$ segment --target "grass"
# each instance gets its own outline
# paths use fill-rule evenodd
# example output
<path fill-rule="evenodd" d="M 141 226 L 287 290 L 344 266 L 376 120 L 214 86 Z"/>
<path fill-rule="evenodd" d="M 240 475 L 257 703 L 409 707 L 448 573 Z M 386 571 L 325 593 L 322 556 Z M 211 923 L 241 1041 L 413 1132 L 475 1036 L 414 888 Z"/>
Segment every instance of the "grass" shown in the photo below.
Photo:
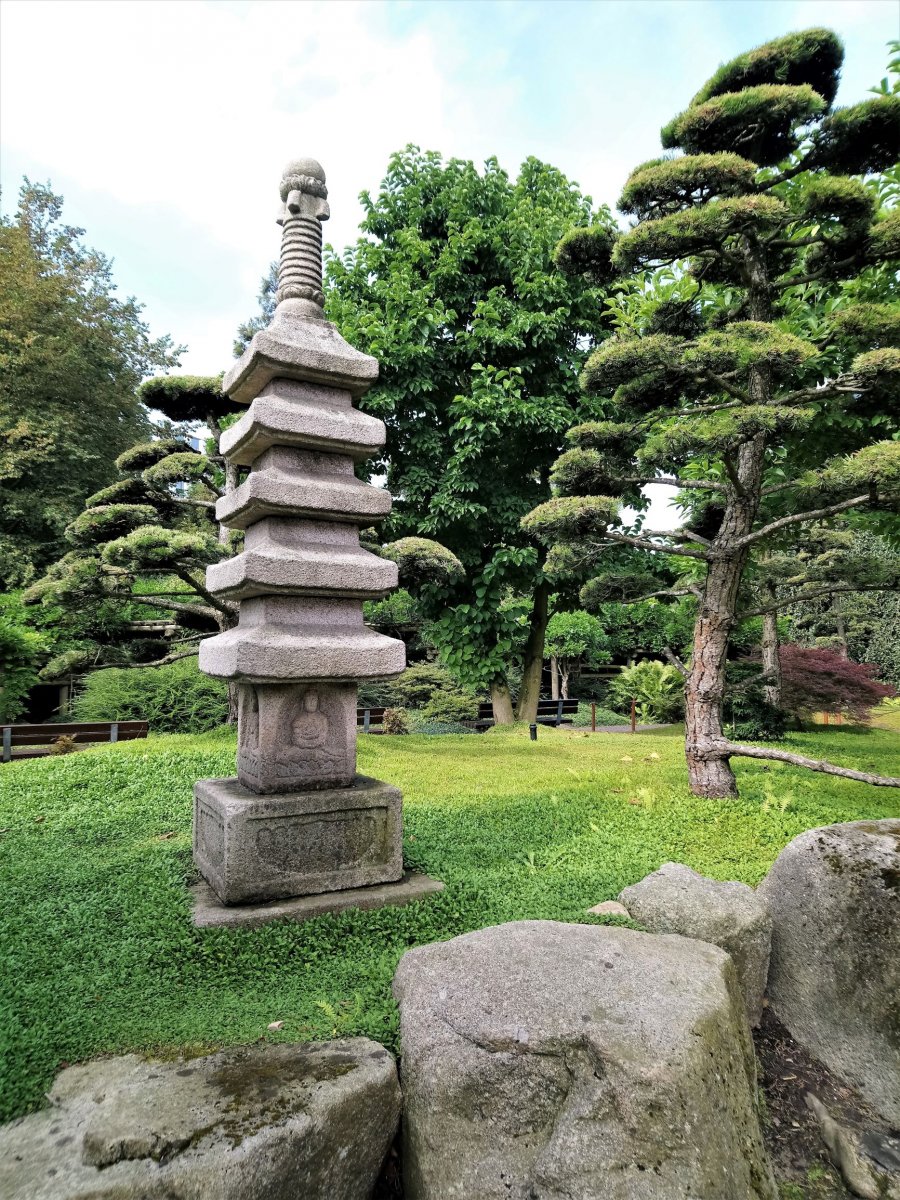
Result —
<path fill-rule="evenodd" d="M 712 876 L 757 883 L 786 842 L 806 828 L 839 821 L 900 815 L 899 793 L 771 764 L 737 763 L 742 798 L 732 802 L 697 800 L 686 789 L 681 742 L 675 730 L 636 736 L 541 729 L 535 744 L 520 729 L 470 736 L 360 738 L 360 770 L 401 785 L 405 793 L 406 861 L 446 881 L 444 894 L 404 909 L 347 912 L 300 925 L 281 923 L 254 930 L 193 929 L 186 885 L 194 876 L 190 850 L 192 781 L 233 772 L 235 741 L 226 730 L 200 736 L 163 736 L 0 768 L 0 878 L 4 879 L 0 926 L 0 1120 L 36 1108 L 60 1065 L 109 1051 L 198 1052 L 261 1038 L 292 1041 L 363 1033 L 396 1048 L 397 1018 L 389 987 L 397 961 L 408 947 L 519 917 L 594 922 L 584 911 L 672 858 Z M 808 754 L 900 775 L 900 738 L 891 731 L 828 730 L 790 737 L 790 744 Z M 281 1032 L 266 1032 L 273 1021 L 285 1021 Z"/>

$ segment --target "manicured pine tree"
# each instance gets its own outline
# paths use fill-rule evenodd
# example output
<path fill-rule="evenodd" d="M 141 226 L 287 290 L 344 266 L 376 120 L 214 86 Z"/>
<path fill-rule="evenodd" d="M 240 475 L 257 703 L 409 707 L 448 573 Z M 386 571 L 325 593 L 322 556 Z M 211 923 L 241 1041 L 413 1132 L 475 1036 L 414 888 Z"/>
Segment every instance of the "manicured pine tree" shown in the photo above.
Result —
<path fill-rule="evenodd" d="M 139 390 L 144 403 L 181 425 L 206 422 L 214 445 L 212 454 L 199 453 L 178 432 L 135 446 L 118 457 L 116 464 L 123 477 L 88 498 L 85 509 L 65 530 L 72 549 L 23 595 L 27 603 L 59 606 L 64 614 L 114 599 L 130 612 L 139 604 L 170 614 L 182 630 L 182 639 L 232 626 L 237 618 L 234 607 L 208 592 L 203 581 L 206 566 L 232 554 L 230 536 L 214 520 L 215 501 L 235 480 L 226 479 L 217 444 L 225 418 L 239 411 L 222 393 L 220 378 L 166 376 L 148 381 Z M 134 647 L 146 651 L 145 639 L 134 640 L 134 630 L 125 622 L 111 639 L 70 650 L 46 664 L 41 677 L 49 678 L 101 666 L 162 665 L 194 651 L 170 651 L 160 642 L 150 662 L 144 652 L 135 658 Z"/>
<path fill-rule="evenodd" d="M 844 50 L 834 34 L 817 28 L 773 41 L 724 65 L 662 132 L 663 147 L 682 152 L 641 165 L 628 178 L 619 206 L 637 221 L 610 249 L 606 236 L 575 230 L 561 241 L 556 260 L 565 271 L 636 275 L 674 264 L 693 282 L 693 294 L 658 303 L 644 328 L 608 339 L 590 358 L 581 379 L 587 393 L 605 399 L 607 419 L 580 425 L 568 432 L 572 448 L 557 461 L 552 475 L 557 495 L 524 518 L 523 526 L 549 543 L 574 543 L 599 554 L 617 543 L 692 560 L 699 578 L 673 593 L 697 595 L 698 606 L 689 667 L 685 667 L 686 751 L 691 788 L 698 795 L 727 798 L 737 794 L 731 756 L 777 759 L 847 777 L 899 786 L 900 779 L 882 779 L 783 751 L 731 743 L 721 724 L 726 660 L 748 562 L 774 535 L 856 509 L 895 508 L 900 500 L 900 444 L 871 427 L 870 441 L 841 456 L 841 445 L 797 477 L 768 484 L 767 472 L 782 442 L 812 428 L 834 405 L 876 404 L 896 414 L 900 368 L 900 314 L 895 306 L 862 303 L 820 315 L 823 333 L 815 340 L 790 333 L 779 323 L 786 297 L 822 280 L 852 280 L 873 265 L 900 259 L 900 211 L 879 211 L 877 194 L 857 176 L 888 169 L 900 150 L 900 96 L 880 95 L 846 108 L 832 109 Z M 702 496 L 708 508 L 705 533 L 630 534 L 621 527 L 621 498 L 629 489 L 661 481 Z M 785 515 L 768 520 L 762 503 L 777 490 Z M 780 186 L 804 171 L 812 176 L 803 191 Z M 697 478 L 696 461 L 709 465 L 706 477 Z"/>

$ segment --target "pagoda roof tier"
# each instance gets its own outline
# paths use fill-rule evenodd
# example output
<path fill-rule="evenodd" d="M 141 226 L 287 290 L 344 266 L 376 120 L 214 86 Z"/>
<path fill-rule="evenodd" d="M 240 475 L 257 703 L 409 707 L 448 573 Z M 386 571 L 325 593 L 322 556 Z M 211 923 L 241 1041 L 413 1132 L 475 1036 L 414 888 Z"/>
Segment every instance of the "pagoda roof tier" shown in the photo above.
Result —
<path fill-rule="evenodd" d="M 236 403 L 250 403 L 272 379 L 283 378 L 346 389 L 355 397 L 361 396 L 378 378 L 378 363 L 376 359 L 357 350 L 346 342 L 333 324 L 323 319 L 312 319 L 307 313 L 293 314 L 289 305 L 281 304 L 270 327 L 256 333 L 247 349 L 226 374 L 222 388 Z"/>
<path fill-rule="evenodd" d="M 384 488 L 374 487 L 356 478 L 350 457 L 311 452 L 277 445 L 266 451 L 257 459 L 247 480 L 217 502 L 215 513 L 219 522 L 231 528 L 243 529 L 267 516 L 288 516 L 309 517 L 367 525 L 386 516 L 391 510 L 391 496 Z"/>
<path fill-rule="evenodd" d="M 349 391 L 278 379 L 267 385 L 263 392 L 253 400 L 247 413 L 221 435 L 220 451 L 230 461 L 239 466 L 249 466 L 265 451 L 275 444 L 348 455 L 355 460 L 363 460 L 376 454 L 385 442 L 386 432 L 383 422 L 352 407 Z"/>
<path fill-rule="evenodd" d="M 267 516 L 248 530 L 243 553 L 208 567 L 206 578 L 207 589 L 224 599 L 239 600 L 270 594 L 333 596 L 361 599 L 380 599 L 397 585 L 397 564 L 361 548 L 355 528 L 348 525 Z"/>

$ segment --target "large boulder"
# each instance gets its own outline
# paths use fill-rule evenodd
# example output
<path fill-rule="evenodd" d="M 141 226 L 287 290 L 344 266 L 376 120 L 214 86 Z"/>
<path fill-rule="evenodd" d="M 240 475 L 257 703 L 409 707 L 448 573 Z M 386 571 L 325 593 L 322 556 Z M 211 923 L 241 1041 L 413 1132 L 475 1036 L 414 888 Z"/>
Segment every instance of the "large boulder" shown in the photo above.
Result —
<path fill-rule="evenodd" d="M 522 920 L 409 951 L 400 962 L 393 986 L 401 1011 L 402 1070 L 404 1085 L 403 1156 L 406 1200 L 697 1200 L 774 1200 L 776 1192 L 761 1137 L 756 1108 L 755 1061 L 733 963 L 724 952 L 707 943 L 616 928 Z"/>
<path fill-rule="evenodd" d="M 755 1028 L 761 1019 L 769 963 L 772 923 L 767 904 L 748 885 L 735 881 L 721 882 L 704 877 L 686 866 L 670 861 L 638 883 L 625 888 L 618 897 L 631 917 L 652 933 L 681 935 L 717 945 L 731 955 L 735 964 L 749 1022 Z"/>
<path fill-rule="evenodd" d="M 900 819 L 837 824 L 801 833 L 782 851 L 759 890 L 770 906 L 774 922 L 769 983 L 770 1005 L 792 1035 L 830 1068 L 856 1085 L 889 1123 L 900 1128 Z"/>
<path fill-rule="evenodd" d="M 261 1045 L 223 1051 L 203 1058 L 155 1063 L 134 1054 L 66 1069 L 58 1078 L 51 1093 L 49 1108 L 0 1128 L 0 1195 L 10 1200 L 301 1200 L 368 1200 L 398 1124 L 401 1100 L 394 1059 L 382 1046 L 365 1038 L 325 1043 Z"/>

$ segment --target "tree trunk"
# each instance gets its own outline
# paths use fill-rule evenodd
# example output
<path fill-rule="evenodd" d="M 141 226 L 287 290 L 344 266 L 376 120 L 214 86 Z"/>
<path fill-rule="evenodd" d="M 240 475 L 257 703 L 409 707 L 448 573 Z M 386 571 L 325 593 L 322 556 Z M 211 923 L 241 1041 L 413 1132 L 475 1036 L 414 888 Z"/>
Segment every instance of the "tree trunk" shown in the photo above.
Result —
<path fill-rule="evenodd" d="M 561 673 L 561 698 L 565 699 L 569 699 L 569 670 L 565 669 Z"/>
<path fill-rule="evenodd" d="M 497 725 L 514 724 L 514 717 L 511 693 L 505 679 L 496 679 L 491 684 L 491 698 L 494 720 Z"/>
<path fill-rule="evenodd" d="M 700 797 L 737 797 L 736 781 L 726 754 L 720 753 L 718 746 L 723 740 L 722 713 L 728 640 L 733 623 L 736 598 L 745 556 L 736 556 L 710 564 L 705 590 L 695 622 L 691 663 L 685 686 L 685 745 L 689 779 L 692 792 Z"/>
<path fill-rule="evenodd" d="M 838 642 L 838 651 L 842 658 L 849 661 L 849 650 L 846 632 L 846 624 L 844 614 L 842 608 L 840 597 L 836 596 L 832 598 L 832 606 L 835 618 L 836 630 Z"/>
<path fill-rule="evenodd" d="M 536 719 L 542 676 L 546 629 L 549 618 L 549 606 L 550 586 L 547 581 L 541 581 L 534 590 L 529 632 L 524 651 L 523 673 L 516 716 L 518 720 L 533 723 Z"/>
<path fill-rule="evenodd" d="M 762 665 L 766 682 L 763 688 L 763 695 L 767 703 L 776 708 L 780 706 L 782 680 L 781 676 L 779 635 L 777 625 L 777 611 L 763 614 L 762 659 Z M 777 599 L 775 586 L 770 582 L 766 582 L 763 592 L 767 604 L 774 603 Z"/>
<path fill-rule="evenodd" d="M 559 698 L 560 692 L 558 661 L 555 656 L 551 656 L 550 661 L 551 685 L 551 698 L 555 700 Z"/>
<path fill-rule="evenodd" d="M 713 798 L 732 798 L 739 795 L 721 723 L 729 636 L 734 623 L 739 588 L 749 552 L 747 546 L 735 548 L 735 542 L 750 533 L 758 510 L 765 459 L 766 437 L 762 432 L 740 446 L 735 461 L 726 451 L 725 460 L 731 481 L 721 525 L 710 547 L 706 581 L 695 624 L 691 665 L 685 685 L 685 745 L 690 787 L 695 795 Z M 751 320 L 767 322 L 771 319 L 771 299 L 765 260 L 758 244 L 747 235 L 743 240 L 743 256 L 748 279 L 748 315 Z M 750 403 L 766 403 L 771 393 L 771 370 L 765 363 L 752 366 L 747 379 Z"/>

